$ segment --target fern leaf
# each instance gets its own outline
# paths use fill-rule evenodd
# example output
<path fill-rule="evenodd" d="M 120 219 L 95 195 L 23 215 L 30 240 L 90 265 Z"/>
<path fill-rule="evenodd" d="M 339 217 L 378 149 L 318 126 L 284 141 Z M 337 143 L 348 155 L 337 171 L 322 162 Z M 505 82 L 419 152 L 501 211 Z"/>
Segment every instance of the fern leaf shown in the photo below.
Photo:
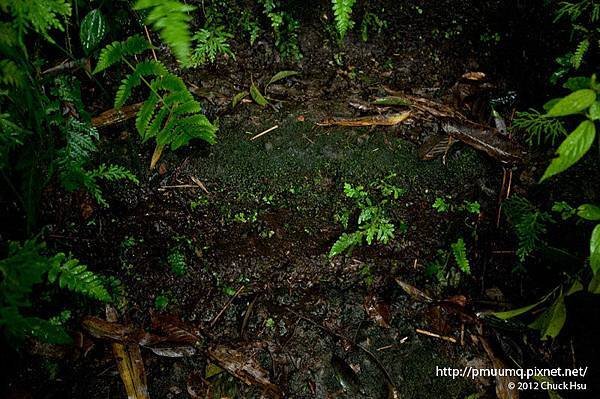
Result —
<path fill-rule="evenodd" d="M 71 337 L 66 332 L 62 326 L 56 324 L 51 321 L 42 319 L 37 317 L 31 317 L 22 315 L 17 307 L 0 307 L 0 326 L 5 327 L 6 331 L 10 337 L 19 341 L 24 337 L 33 337 L 52 344 L 68 344 L 72 342 Z"/>
<path fill-rule="evenodd" d="M 355 232 L 350 234 L 346 233 L 342 234 L 334 244 L 330 250 L 329 257 L 332 258 L 344 252 L 349 250 L 353 247 L 361 243 L 364 235 L 360 232 Z"/>
<path fill-rule="evenodd" d="M 153 60 L 138 63 L 135 68 L 135 70 L 124 79 L 118 89 L 115 98 L 115 108 L 119 108 L 122 107 L 132 94 L 133 89 L 140 85 L 142 81 L 142 77 L 151 76 L 160 76 L 169 74 L 166 68 L 162 63 Z"/>
<path fill-rule="evenodd" d="M 194 7 L 174 0 L 139 0 L 134 4 L 134 9 L 139 10 L 150 10 L 146 21 L 159 31 L 163 41 L 167 43 L 172 50 L 177 59 L 184 65 L 189 65 L 191 41 L 191 36 L 188 26 L 191 17 L 188 13 L 194 10 Z"/>
<path fill-rule="evenodd" d="M 176 150 L 181 147 L 187 145 L 193 139 L 200 139 L 212 144 L 216 143 L 216 134 L 217 128 L 202 114 L 196 114 L 180 120 L 176 125 L 171 135 L 170 142 L 170 146 L 172 150 Z"/>
<path fill-rule="evenodd" d="M 98 62 L 93 72 L 95 74 L 100 72 L 122 61 L 124 57 L 130 56 L 142 53 L 142 52 L 151 48 L 153 48 L 148 41 L 140 35 L 132 35 L 124 41 L 116 41 L 108 45 L 101 51 Z"/>
<path fill-rule="evenodd" d="M 148 138 L 146 133 L 151 120 L 153 116 L 160 99 L 153 91 L 148 98 L 144 102 L 141 107 L 136 116 L 136 128 L 142 137 L 143 140 L 147 140 Z"/>
<path fill-rule="evenodd" d="M 107 166 L 106 164 L 102 164 L 92 172 L 95 177 L 109 181 L 124 180 L 128 180 L 136 184 L 139 184 L 139 180 L 137 178 L 132 172 L 125 168 L 119 165 L 112 164 Z"/>
<path fill-rule="evenodd" d="M 339 34 L 342 39 L 344 38 L 348 30 L 351 29 L 354 24 L 351 18 L 352 9 L 355 3 L 355 0 L 332 0 L 334 16 L 335 16 L 336 28 Z"/>
<path fill-rule="evenodd" d="M 62 156 L 70 161 L 81 162 L 88 161 L 97 149 L 95 142 L 99 139 L 99 135 L 97 129 L 90 125 L 72 118 L 67 123 L 65 129 L 65 133 L 67 144 L 64 149 Z"/>
<path fill-rule="evenodd" d="M 575 69 L 579 69 L 582 63 L 585 56 L 589 49 L 590 43 L 588 39 L 583 39 L 578 45 L 572 57 L 571 62 L 573 66 Z"/>
<path fill-rule="evenodd" d="M 0 0 L 0 9 L 11 14 L 13 18 L 13 23 L 19 35 L 19 41 L 22 41 L 23 36 L 28 29 L 32 29 L 43 36 L 47 41 L 54 42 L 48 33 L 52 29 L 64 30 L 62 23 L 63 19 L 71 15 L 71 6 L 69 1 L 65 0 Z"/>
<path fill-rule="evenodd" d="M 464 240 L 461 238 L 459 238 L 456 243 L 450 245 L 456 262 L 460 269 L 465 273 L 470 274 L 470 266 L 469 261 L 467 257 L 466 250 L 466 246 Z"/>
<path fill-rule="evenodd" d="M 12 60 L 5 59 L 0 61 L 0 82 L 4 85 L 11 86 L 16 88 L 20 88 L 25 86 L 26 82 L 26 76 L 22 69 Z"/>
<path fill-rule="evenodd" d="M 52 283 L 58 281 L 60 287 L 69 289 L 70 290 L 100 301 L 107 302 L 111 301 L 111 296 L 103 285 L 101 278 L 92 272 L 87 270 L 87 266 L 80 264 L 78 259 L 72 258 L 68 258 L 62 253 L 54 257 L 51 268 L 48 273 L 48 280 Z"/>

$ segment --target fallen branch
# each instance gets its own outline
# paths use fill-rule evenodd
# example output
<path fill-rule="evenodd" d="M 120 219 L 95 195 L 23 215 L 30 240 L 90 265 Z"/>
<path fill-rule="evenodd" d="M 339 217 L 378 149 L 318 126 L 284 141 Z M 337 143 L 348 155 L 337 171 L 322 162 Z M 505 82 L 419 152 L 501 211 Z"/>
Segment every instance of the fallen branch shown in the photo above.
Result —
<path fill-rule="evenodd" d="M 318 126 L 347 126 L 351 127 L 372 126 L 394 126 L 404 121 L 411 116 L 411 111 L 406 111 L 406 112 L 384 115 L 369 116 L 356 118 L 331 118 L 325 119 L 317 123 Z"/>
<path fill-rule="evenodd" d="M 432 337 L 441 339 L 452 343 L 456 343 L 457 341 L 456 339 L 452 337 L 444 336 L 428 331 L 420 329 L 416 329 L 415 331 L 420 334 Z"/>
<path fill-rule="evenodd" d="M 99 128 L 104 127 L 115 124 L 121 123 L 135 117 L 138 111 L 141 107 L 143 103 L 139 102 L 131 105 L 125 106 L 119 109 L 113 108 L 109 110 L 102 112 L 99 116 L 93 117 L 91 121 L 93 126 Z"/>
<path fill-rule="evenodd" d="M 254 136 L 250 139 L 252 141 L 274 130 L 278 128 L 280 126 L 276 125 Z"/>

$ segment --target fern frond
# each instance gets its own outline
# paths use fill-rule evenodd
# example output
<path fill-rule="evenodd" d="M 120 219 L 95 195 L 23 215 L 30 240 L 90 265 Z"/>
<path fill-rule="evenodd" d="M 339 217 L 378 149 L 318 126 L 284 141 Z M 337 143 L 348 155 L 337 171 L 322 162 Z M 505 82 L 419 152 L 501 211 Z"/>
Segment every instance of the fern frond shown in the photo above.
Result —
<path fill-rule="evenodd" d="M 123 80 L 116 93 L 114 107 L 118 108 L 122 107 L 131 95 L 133 90 L 142 83 L 142 77 L 151 76 L 161 76 L 169 74 L 166 68 L 160 61 L 151 60 L 138 63 L 136 66 L 134 71 L 125 78 Z"/>
<path fill-rule="evenodd" d="M 65 288 L 103 302 L 110 302 L 111 296 L 103 285 L 101 278 L 92 272 L 87 270 L 87 266 L 80 264 L 79 260 L 72 258 L 67 258 L 65 254 L 60 253 L 54 258 L 50 269 L 48 273 L 48 280 L 52 283 L 58 281 L 60 287 Z"/>
<path fill-rule="evenodd" d="M 10 338 L 20 341 L 24 337 L 32 337 L 53 344 L 68 344 L 72 342 L 71 337 L 66 332 L 62 326 L 51 321 L 35 317 L 23 316 L 17 307 L 0 307 L 0 326 L 4 326 Z"/>
<path fill-rule="evenodd" d="M 134 9 L 139 10 L 150 10 L 146 18 L 147 23 L 151 24 L 155 29 L 159 31 L 163 41 L 167 43 L 172 50 L 176 58 L 184 65 L 188 65 L 191 45 L 191 37 L 188 26 L 191 17 L 188 13 L 194 10 L 194 7 L 175 0 L 139 0 L 134 4 Z"/>
<path fill-rule="evenodd" d="M 579 69 L 582 63 L 585 56 L 589 49 L 590 43 L 588 39 L 583 39 L 578 45 L 572 57 L 571 62 L 573 66 L 575 69 Z"/>
<path fill-rule="evenodd" d="M 29 295 L 32 291 L 34 285 L 42 282 L 44 274 L 48 271 L 50 263 L 50 259 L 42 255 L 43 245 L 32 239 L 21 244 L 10 241 L 8 255 L 5 259 L 0 259 L 0 274 L 3 278 L 0 282 L 0 303 L 6 306 L 15 307 L 26 307 L 30 306 Z"/>
<path fill-rule="evenodd" d="M 157 106 L 160 100 L 159 96 L 153 92 L 151 92 L 148 98 L 144 102 L 141 107 L 136 116 L 136 120 L 135 125 L 143 140 L 146 140 L 150 137 L 147 137 L 146 133 L 151 120 L 154 114 L 156 106 Z"/>
<path fill-rule="evenodd" d="M 92 155 L 97 149 L 95 142 L 100 138 L 97 129 L 89 124 L 80 121 L 70 117 L 64 129 L 67 143 L 65 147 L 62 151 L 62 158 L 71 162 L 83 163 L 89 161 Z"/>
<path fill-rule="evenodd" d="M 26 76 L 22 69 L 14 61 L 6 59 L 2 59 L 4 60 L 0 60 L 0 83 L 7 86 L 11 86 L 16 88 L 20 88 L 25 86 L 27 82 Z"/>
<path fill-rule="evenodd" d="M 533 109 L 528 111 L 518 112 L 511 128 L 522 129 L 527 136 L 526 140 L 529 145 L 541 145 L 542 142 L 550 142 L 553 146 L 557 140 L 567 136 L 567 132 L 563 124 L 559 118 L 555 118 L 549 117 Z"/>
<path fill-rule="evenodd" d="M 224 27 L 219 26 L 199 30 L 193 37 L 193 39 L 196 43 L 191 59 L 193 66 L 198 66 L 209 62 L 214 63 L 219 54 L 227 55 L 235 60 L 235 56 L 230 47 L 228 40 L 234 37 L 233 35 L 224 31 Z"/>
<path fill-rule="evenodd" d="M 172 74 L 168 74 L 157 78 L 151 82 L 152 93 L 149 98 L 145 101 L 137 115 L 136 126 L 144 141 L 155 137 L 157 145 L 164 146 L 168 145 L 174 150 L 189 143 L 193 139 L 198 138 L 211 143 L 215 142 L 216 129 L 201 112 L 201 105 L 194 99 L 181 78 Z"/>
<path fill-rule="evenodd" d="M 551 215 L 545 212 L 539 210 L 525 198 L 520 196 L 513 196 L 503 203 L 503 210 L 509 221 L 514 226 L 518 241 L 517 255 L 522 263 L 535 249 L 545 244 L 543 237 L 547 231 L 547 224 L 554 221 Z"/>
<path fill-rule="evenodd" d="M 331 249 L 328 256 L 332 258 L 340 254 L 349 250 L 355 246 L 361 244 L 363 239 L 363 232 L 355 232 L 353 233 L 343 233 L 333 245 Z"/>
<path fill-rule="evenodd" d="M 0 9 L 12 15 L 13 19 L 13 23 L 18 33 L 20 42 L 28 29 L 32 29 L 46 38 L 47 41 L 53 42 L 52 38 L 48 35 L 51 29 L 64 30 L 62 23 L 63 19 L 71 15 L 71 6 L 69 1 L 65 0 L 0 0 Z"/>
<path fill-rule="evenodd" d="M 0 114 L 0 169 L 4 168 L 7 165 L 9 153 L 15 148 L 23 144 L 26 136 L 28 136 L 31 132 L 21 128 L 10 120 L 10 114 Z"/>
<path fill-rule="evenodd" d="M 82 175 L 83 184 L 88 191 L 101 206 L 106 207 L 109 205 L 102 195 L 102 191 L 98 182 L 99 179 L 108 181 L 127 180 L 139 185 L 139 181 L 133 173 L 127 169 L 121 166 L 112 164 L 110 165 L 102 164 L 95 169 L 90 171 L 84 170 L 82 171 L 83 177 Z"/>
<path fill-rule="evenodd" d="M 138 178 L 130 171 L 122 166 L 118 165 L 111 164 L 107 166 L 106 164 L 102 164 L 92 172 L 94 177 L 109 181 L 124 180 L 128 180 L 136 184 L 140 184 Z"/>
<path fill-rule="evenodd" d="M 348 30 L 353 27 L 354 23 L 351 18 L 352 9 L 355 3 L 355 0 L 332 0 L 332 6 L 335 18 L 336 26 L 337 31 L 340 36 L 340 38 L 344 38 Z"/>
<path fill-rule="evenodd" d="M 143 51 L 153 48 L 148 41 L 140 35 L 132 35 L 124 41 L 116 41 L 108 45 L 101 51 L 97 65 L 93 72 L 95 74 L 100 72 L 122 61 L 124 57 L 131 56 L 142 53 Z"/>
<path fill-rule="evenodd" d="M 17 44 L 19 39 L 17 32 L 12 24 L 8 22 L 0 22 L 0 44 L 9 47 L 11 47 Z"/>
<path fill-rule="evenodd" d="M 463 238 L 459 238 L 456 243 L 451 244 L 451 247 L 453 255 L 457 264 L 463 273 L 470 274 L 470 265 L 469 261 L 467 257 L 466 246 Z"/>

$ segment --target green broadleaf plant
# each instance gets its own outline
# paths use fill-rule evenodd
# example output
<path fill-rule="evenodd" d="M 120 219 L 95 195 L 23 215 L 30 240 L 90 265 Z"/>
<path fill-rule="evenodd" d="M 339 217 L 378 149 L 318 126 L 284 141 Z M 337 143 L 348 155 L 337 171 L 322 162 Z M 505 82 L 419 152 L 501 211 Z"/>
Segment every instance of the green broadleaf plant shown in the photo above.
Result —
<path fill-rule="evenodd" d="M 80 39 L 82 47 L 86 54 L 88 54 L 100 44 L 106 33 L 107 29 L 107 25 L 103 15 L 99 9 L 93 9 L 82 20 L 80 27 Z"/>

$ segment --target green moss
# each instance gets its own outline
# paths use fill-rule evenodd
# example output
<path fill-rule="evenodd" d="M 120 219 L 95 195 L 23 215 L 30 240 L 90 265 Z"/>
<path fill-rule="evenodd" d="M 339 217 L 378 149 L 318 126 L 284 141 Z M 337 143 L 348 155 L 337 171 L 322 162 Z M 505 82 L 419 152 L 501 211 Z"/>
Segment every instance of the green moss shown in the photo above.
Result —
<path fill-rule="evenodd" d="M 428 190 L 452 191 L 455 187 L 462 188 L 465 181 L 473 182 L 485 173 L 480 156 L 469 148 L 464 149 L 444 165 L 439 161 L 423 161 L 418 159 L 415 145 L 383 129 L 370 130 L 366 128 L 321 128 L 307 122 L 299 122 L 291 118 L 279 123 L 279 128 L 251 142 L 250 135 L 230 126 L 239 126 L 239 122 L 226 123 L 221 127 L 218 145 L 212 147 L 210 155 L 197 160 L 198 169 L 205 180 L 216 182 L 230 206 L 248 210 L 258 205 L 265 195 L 274 195 L 283 199 L 281 206 L 293 205 L 297 211 L 310 212 L 323 207 L 332 206 L 343 197 L 342 188 L 345 181 L 363 185 L 393 173 L 398 174 L 395 183 L 406 188 L 413 194 L 422 195 Z"/>

